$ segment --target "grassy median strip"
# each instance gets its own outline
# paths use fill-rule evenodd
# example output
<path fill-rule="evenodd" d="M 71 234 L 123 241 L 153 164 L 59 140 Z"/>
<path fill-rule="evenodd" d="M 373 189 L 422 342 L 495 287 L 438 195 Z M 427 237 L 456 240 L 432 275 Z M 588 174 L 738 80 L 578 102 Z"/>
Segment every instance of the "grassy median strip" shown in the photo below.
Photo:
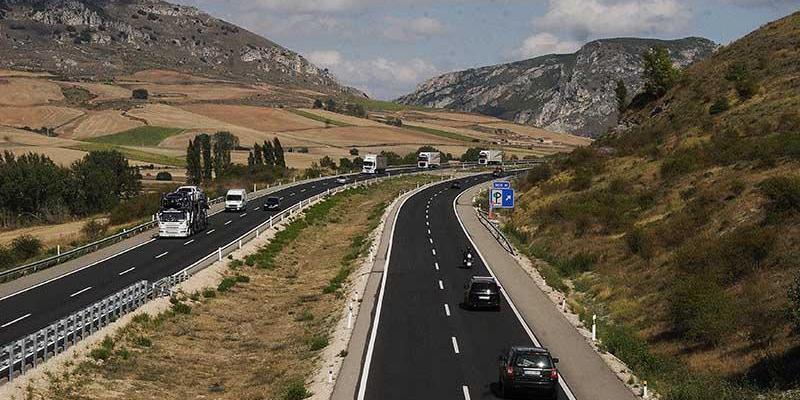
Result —
<path fill-rule="evenodd" d="M 304 215 L 290 223 L 267 244 L 243 259 L 228 260 L 225 279 L 197 292 L 178 295 L 171 299 L 171 309 L 154 317 L 140 315 L 115 335 L 107 338 L 91 352 L 90 358 L 65 371 L 53 374 L 39 387 L 29 389 L 26 399 L 152 399 L 212 398 L 217 399 L 302 399 L 308 397 L 307 380 L 317 369 L 319 352 L 331 345 L 333 330 L 346 303 L 344 293 L 353 272 L 363 260 L 370 246 L 370 233 L 380 224 L 380 217 L 399 191 L 413 188 L 428 181 L 430 177 L 400 177 L 368 188 L 352 189 L 333 196 L 308 209 Z"/>

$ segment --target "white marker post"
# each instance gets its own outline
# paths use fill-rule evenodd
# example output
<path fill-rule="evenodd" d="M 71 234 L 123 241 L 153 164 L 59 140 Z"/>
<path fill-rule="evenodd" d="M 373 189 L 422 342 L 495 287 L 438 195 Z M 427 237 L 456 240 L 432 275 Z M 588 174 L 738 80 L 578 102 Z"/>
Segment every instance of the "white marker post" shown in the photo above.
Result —
<path fill-rule="evenodd" d="M 352 328 L 353 310 L 353 308 L 352 303 L 349 307 L 347 324 L 347 328 L 348 330 Z"/>
<path fill-rule="evenodd" d="M 592 341 L 595 342 L 596 342 L 597 339 L 596 334 L 596 314 L 593 314 L 592 319 Z"/>

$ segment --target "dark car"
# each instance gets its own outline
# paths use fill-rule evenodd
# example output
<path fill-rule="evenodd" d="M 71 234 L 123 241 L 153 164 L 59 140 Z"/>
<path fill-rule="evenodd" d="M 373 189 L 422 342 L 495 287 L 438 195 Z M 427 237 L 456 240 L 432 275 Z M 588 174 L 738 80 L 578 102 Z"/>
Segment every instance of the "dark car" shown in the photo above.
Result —
<path fill-rule="evenodd" d="M 472 276 L 465 286 L 465 289 L 463 305 L 468 309 L 488 308 L 500 310 L 500 287 L 493 277 L 488 277 Z"/>
<path fill-rule="evenodd" d="M 461 189 L 462 187 L 461 182 L 457 180 L 452 182 L 450 187 L 453 189 Z"/>
<path fill-rule="evenodd" d="M 493 177 L 502 177 L 504 173 L 504 169 L 501 167 L 497 167 L 493 172 Z"/>
<path fill-rule="evenodd" d="M 264 210 L 279 210 L 280 208 L 280 198 L 271 196 L 267 198 L 264 204 Z"/>
<path fill-rule="evenodd" d="M 543 396 L 548 399 L 558 399 L 558 381 L 559 377 L 556 365 L 558 358 L 553 358 L 547 349 L 538 347 L 513 347 L 507 351 L 503 351 L 499 358 L 499 395 L 504 398 L 515 394 L 530 394 Z"/>

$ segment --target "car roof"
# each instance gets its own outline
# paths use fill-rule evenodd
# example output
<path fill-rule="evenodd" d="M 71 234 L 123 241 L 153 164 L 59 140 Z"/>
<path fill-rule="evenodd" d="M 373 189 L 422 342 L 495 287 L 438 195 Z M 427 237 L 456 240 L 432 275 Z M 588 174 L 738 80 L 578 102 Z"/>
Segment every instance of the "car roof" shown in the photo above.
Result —
<path fill-rule="evenodd" d="M 511 348 L 511 350 L 518 353 L 534 353 L 549 354 L 550 352 L 546 348 L 526 346 L 515 346 Z"/>
<path fill-rule="evenodd" d="M 493 277 L 489 276 L 474 276 L 472 277 L 471 278 L 471 282 L 496 283 L 495 284 L 497 283 L 495 279 Z"/>

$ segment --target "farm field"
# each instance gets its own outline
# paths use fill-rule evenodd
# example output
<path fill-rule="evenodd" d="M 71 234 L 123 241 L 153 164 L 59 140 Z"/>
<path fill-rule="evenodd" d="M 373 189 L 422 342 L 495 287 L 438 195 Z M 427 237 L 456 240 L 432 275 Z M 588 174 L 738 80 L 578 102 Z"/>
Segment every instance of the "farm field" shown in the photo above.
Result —
<path fill-rule="evenodd" d="M 0 125 L 19 128 L 28 127 L 36 129 L 44 127 L 51 128 L 59 127 L 68 123 L 84 115 L 83 111 L 71 108 L 52 106 L 34 106 L 28 107 L 14 106 L 8 107 L 0 107 Z"/>
<path fill-rule="evenodd" d="M 105 110 L 103 111 L 88 111 L 86 115 L 71 122 L 63 126 L 57 130 L 58 136 L 71 138 L 79 140 L 113 134 L 143 126 L 144 122 L 123 115 L 123 111 L 113 110 Z"/>
<path fill-rule="evenodd" d="M 44 79 L 18 78 L 0 78 L 0 105 L 23 106 L 44 105 L 51 101 L 59 101 L 65 99 L 58 84 L 56 84 Z"/>
<path fill-rule="evenodd" d="M 109 135 L 100 136 L 87 140 L 92 142 L 128 146 L 151 147 L 156 147 L 165 139 L 183 132 L 183 130 L 178 128 L 167 128 L 152 126 L 144 126 Z"/>
<path fill-rule="evenodd" d="M 206 104 L 181 105 L 182 110 L 238 126 L 263 131 L 272 131 L 276 132 L 318 128 L 324 127 L 325 123 L 300 116 L 284 109 L 250 106 Z"/>

